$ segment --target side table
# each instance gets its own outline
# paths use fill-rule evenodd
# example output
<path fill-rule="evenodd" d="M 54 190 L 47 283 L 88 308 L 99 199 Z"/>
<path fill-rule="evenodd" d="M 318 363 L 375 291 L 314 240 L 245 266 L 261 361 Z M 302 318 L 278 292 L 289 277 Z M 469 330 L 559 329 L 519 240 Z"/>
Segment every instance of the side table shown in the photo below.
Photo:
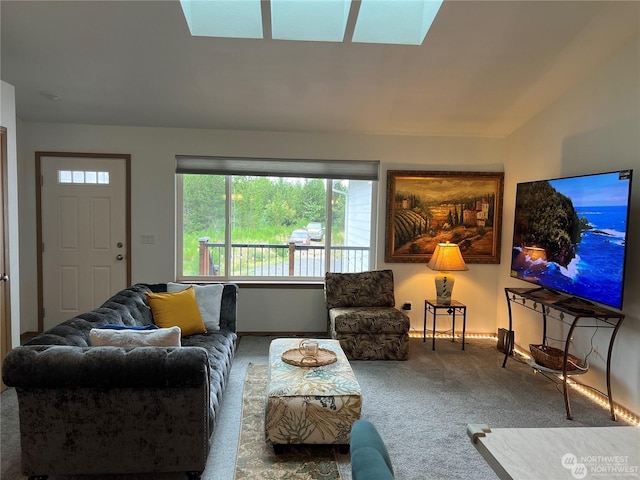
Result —
<path fill-rule="evenodd" d="M 423 342 L 426 342 L 427 320 L 428 313 L 433 314 L 433 327 L 432 350 L 435 350 L 436 324 L 436 318 L 440 310 L 440 314 L 444 313 L 448 315 L 452 315 L 452 342 L 455 342 L 455 324 L 456 314 L 461 315 L 463 320 L 462 337 L 462 350 L 466 349 L 465 348 L 466 313 L 467 306 L 455 300 L 451 300 L 451 303 L 447 304 L 439 303 L 435 300 L 424 300 L 424 317 L 423 338 Z"/>

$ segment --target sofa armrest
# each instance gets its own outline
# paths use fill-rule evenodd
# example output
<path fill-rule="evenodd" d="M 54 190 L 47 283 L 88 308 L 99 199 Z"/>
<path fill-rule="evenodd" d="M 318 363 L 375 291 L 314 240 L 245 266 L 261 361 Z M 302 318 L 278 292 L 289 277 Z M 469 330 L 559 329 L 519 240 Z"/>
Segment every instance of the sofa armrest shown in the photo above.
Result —
<path fill-rule="evenodd" d="M 209 370 L 208 355 L 205 349 L 197 347 L 136 347 L 132 348 L 106 347 L 38 346 L 23 346 L 12 349 L 3 362 L 2 377 L 6 385 L 21 388 L 63 388 L 68 387 L 89 388 L 180 388 L 199 387 L 209 383 Z"/>

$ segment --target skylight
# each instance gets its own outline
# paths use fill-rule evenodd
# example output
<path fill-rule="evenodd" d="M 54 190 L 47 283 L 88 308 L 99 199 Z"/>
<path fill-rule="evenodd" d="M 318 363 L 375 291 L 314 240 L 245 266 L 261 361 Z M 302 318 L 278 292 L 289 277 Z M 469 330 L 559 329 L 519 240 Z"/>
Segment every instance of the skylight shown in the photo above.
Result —
<path fill-rule="evenodd" d="M 235 38 L 263 38 L 262 17 L 260 0 L 180 0 L 181 6 L 192 36 L 228 37 Z"/>
<path fill-rule="evenodd" d="M 351 1 L 325 0 L 316 1 L 302 0 L 271 0 L 272 39 L 289 40 L 343 42 Z"/>
<path fill-rule="evenodd" d="M 353 42 L 416 45 L 421 45 L 436 16 L 443 0 L 362 0 L 353 36 Z"/>
<path fill-rule="evenodd" d="M 263 30 L 263 21 L 271 21 L 271 38 L 279 40 L 374 43 L 421 45 L 444 0 L 362 0 L 356 3 L 349 0 L 265 0 L 270 8 L 266 10 L 271 19 L 262 19 L 263 10 L 260 0 L 179 0 L 192 36 L 203 36 L 239 38 L 264 38 L 268 23 Z M 359 6 L 354 27 L 348 28 L 350 11 Z M 345 38 L 346 32 L 353 32 L 352 38 Z"/>

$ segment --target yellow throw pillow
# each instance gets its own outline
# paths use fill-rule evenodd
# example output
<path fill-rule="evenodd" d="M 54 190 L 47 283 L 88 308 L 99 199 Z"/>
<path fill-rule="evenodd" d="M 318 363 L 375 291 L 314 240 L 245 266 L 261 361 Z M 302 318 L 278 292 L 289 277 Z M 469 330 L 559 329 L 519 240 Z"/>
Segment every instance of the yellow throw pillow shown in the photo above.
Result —
<path fill-rule="evenodd" d="M 171 293 L 146 293 L 153 315 L 156 325 L 162 328 L 168 328 L 174 326 L 180 327 L 183 336 L 187 336 L 200 333 L 206 333 L 206 329 L 195 297 L 194 289 L 191 285 L 190 287 L 179 292 Z"/>

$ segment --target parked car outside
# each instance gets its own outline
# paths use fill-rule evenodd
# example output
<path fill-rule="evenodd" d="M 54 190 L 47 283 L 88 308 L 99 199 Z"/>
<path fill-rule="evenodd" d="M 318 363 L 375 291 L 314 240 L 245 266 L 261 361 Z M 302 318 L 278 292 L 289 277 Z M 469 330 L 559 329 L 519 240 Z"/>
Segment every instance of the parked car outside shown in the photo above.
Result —
<path fill-rule="evenodd" d="M 288 243 L 293 243 L 297 245 L 310 245 L 310 239 L 309 232 L 305 229 L 295 229 L 292 233 L 289 239 Z"/>
<path fill-rule="evenodd" d="M 309 233 L 310 239 L 314 241 L 322 241 L 324 236 L 324 229 L 320 222 L 310 222 L 306 228 Z"/>

